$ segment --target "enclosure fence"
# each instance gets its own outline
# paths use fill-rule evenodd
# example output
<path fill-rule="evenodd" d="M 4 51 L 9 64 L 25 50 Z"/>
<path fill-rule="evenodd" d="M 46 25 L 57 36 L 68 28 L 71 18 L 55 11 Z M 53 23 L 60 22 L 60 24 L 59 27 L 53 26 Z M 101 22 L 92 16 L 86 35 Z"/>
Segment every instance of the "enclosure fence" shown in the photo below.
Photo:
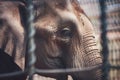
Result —
<path fill-rule="evenodd" d="M 79 0 L 82 7 L 85 11 L 86 13 L 89 17 L 93 24 L 97 35 L 95 36 L 98 36 L 98 42 L 100 42 L 102 43 L 98 46 L 101 48 L 101 52 L 103 56 L 103 62 L 104 66 L 103 67 L 103 71 L 104 75 L 103 76 L 103 80 L 120 80 L 120 0 L 103 0 L 105 1 L 101 0 L 83 0 L 85 1 Z"/>
<path fill-rule="evenodd" d="M 99 68 L 102 68 L 103 75 L 103 79 L 101 80 L 120 80 L 120 1 L 118 0 L 84 0 L 79 0 L 80 4 L 86 12 L 86 13 L 90 13 L 88 15 L 92 21 L 95 26 L 99 26 L 100 27 L 95 27 L 97 32 L 100 37 L 99 38 L 102 43 L 101 44 L 99 47 L 101 47 L 101 50 L 103 58 L 103 66 L 101 67 L 95 66 L 87 68 L 79 69 L 78 68 L 72 69 L 62 69 L 48 70 L 44 70 L 36 69 L 34 66 L 36 59 L 34 52 L 35 50 L 34 37 L 35 31 L 33 23 L 34 18 L 33 9 L 34 5 L 33 4 L 33 0 L 26 0 L 27 2 L 27 21 L 26 26 L 29 26 L 27 30 L 27 35 L 28 41 L 27 46 L 27 50 L 26 59 L 27 57 L 26 63 L 28 63 L 26 66 L 26 70 L 25 68 L 24 72 L 20 71 L 11 73 L 1 74 L 0 73 L 0 77 L 7 77 L 19 75 L 26 74 L 28 75 L 28 80 L 33 80 L 33 75 L 36 73 L 46 73 L 44 74 L 52 73 L 50 74 L 57 73 L 68 73 L 81 72 L 81 73 L 85 71 L 95 70 Z M 93 11 L 93 14 L 88 8 L 91 6 L 91 9 L 94 5 L 97 6 Z M 96 11 L 97 14 L 95 14 L 95 9 L 99 11 Z M 89 7 L 87 7 L 88 5 Z"/>

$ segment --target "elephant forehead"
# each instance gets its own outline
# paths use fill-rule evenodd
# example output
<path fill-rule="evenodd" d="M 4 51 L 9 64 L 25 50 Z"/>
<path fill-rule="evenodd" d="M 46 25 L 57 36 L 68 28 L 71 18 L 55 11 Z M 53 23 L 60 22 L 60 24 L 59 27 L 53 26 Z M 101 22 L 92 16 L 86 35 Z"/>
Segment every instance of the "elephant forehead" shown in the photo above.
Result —
<path fill-rule="evenodd" d="M 44 29 L 48 31 L 56 31 L 57 30 L 57 26 L 59 18 L 55 16 L 51 15 L 47 14 L 49 15 L 47 15 L 39 19 L 39 21 L 35 22 L 35 27 L 38 29 Z"/>
<path fill-rule="evenodd" d="M 60 28 L 64 27 L 64 24 L 70 24 L 66 22 L 71 22 L 75 24 L 77 23 L 77 19 L 75 15 L 76 14 L 74 14 L 71 12 L 67 11 L 63 11 L 61 10 L 59 14 L 56 15 L 56 16 L 52 14 L 48 14 L 39 19 L 36 23 L 35 21 L 35 27 L 38 29 L 44 30 L 43 29 L 48 31 L 49 32 L 55 32 Z"/>
<path fill-rule="evenodd" d="M 37 9 L 38 15 L 40 15 L 40 17 L 35 23 L 35 27 L 39 28 L 46 29 L 49 31 L 56 31 L 58 27 L 58 25 L 62 25 L 59 23 L 63 22 L 65 22 L 69 21 L 75 23 L 75 24 L 78 23 L 78 19 L 75 13 L 74 14 L 74 10 L 71 3 L 69 2 L 65 5 L 67 6 L 63 8 L 65 9 L 61 9 L 60 7 L 54 7 L 56 6 L 51 3 L 51 2 L 46 4 L 48 4 L 48 5 L 40 7 L 37 7 L 40 9 Z M 57 1 L 58 3 L 60 2 L 58 1 Z"/>

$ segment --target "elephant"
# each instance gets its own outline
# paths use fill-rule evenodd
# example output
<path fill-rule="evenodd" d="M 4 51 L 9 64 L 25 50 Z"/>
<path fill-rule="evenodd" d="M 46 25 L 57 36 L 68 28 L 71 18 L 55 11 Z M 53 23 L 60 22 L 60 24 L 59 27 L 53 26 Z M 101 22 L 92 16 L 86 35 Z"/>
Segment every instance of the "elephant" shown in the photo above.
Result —
<path fill-rule="evenodd" d="M 82 69 L 88 67 L 98 66 L 102 65 L 102 58 L 100 54 L 99 48 L 97 46 L 95 36 L 95 32 L 92 24 L 89 19 L 85 13 L 81 8 L 78 1 L 76 0 L 33 0 L 34 6 L 34 12 L 35 16 L 34 21 L 34 27 L 36 30 L 36 34 L 35 32 L 34 38 L 36 46 L 35 53 L 36 57 L 35 68 L 46 70 L 44 69 L 68 69 L 77 68 Z M 22 1 L 11 2 L 13 1 L 6 1 L 0 2 L 0 4 L 4 4 L 0 6 L 0 33 L 4 34 L 4 37 L 2 34 L 1 43 L 1 48 L 4 48 L 4 50 L 9 49 L 7 52 L 8 52 L 8 54 L 15 58 L 16 62 L 21 68 L 22 69 L 24 68 L 20 61 L 24 60 L 23 61 L 23 63 L 25 62 L 26 58 L 25 59 L 27 41 L 26 36 L 26 17 L 27 13 L 25 12 L 26 10 L 26 4 L 25 0 L 20 0 Z M 66 74 L 39 74 L 41 75 L 54 78 L 58 80 L 67 80 L 67 76 L 70 75 L 72 76 L 73 80 L 101 80 L 102 74 L 101 69 L 96 69 L 98 70 L 88 72 L 87 74 L 81 76 L 81 73 L 78 72 Z M 7 32 L 7 36 L 6 37 L 5 32 Z M 11 53 L 8 51 L 11 50 Z"/>
<path fill-rule="evenodd" d="M 25 47 L 24 46 L 24 36 L 23 29 L 21 25 L 22 25 L 19 16 L 20 18 L 19 13 L 20 15 L 19 8 L 22 7 L 23 7 L 23 3 L 19 1 L 13 1 L 15 2 L 7 1 L 3 1 L 1 0 L 0 3 L 0 75 L 2 74 L 14 72 L 19 71 L 23 71 L 24 65 L 24 53 L 23 55 Z M 26 80 L 26 74 L 24 74 L 22 75 L 8 77 L 0 77 L 0 80 Z"/>

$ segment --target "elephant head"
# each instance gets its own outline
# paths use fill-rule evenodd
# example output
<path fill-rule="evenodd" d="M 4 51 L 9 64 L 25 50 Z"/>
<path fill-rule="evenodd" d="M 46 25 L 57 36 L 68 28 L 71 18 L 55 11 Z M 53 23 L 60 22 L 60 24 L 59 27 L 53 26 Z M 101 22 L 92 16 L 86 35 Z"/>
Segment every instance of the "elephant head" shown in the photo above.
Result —
<path fill-rule="evenodd" d="M 35 24 L 36 32 L 34 39 L 35 37 L 36 48 L 35 52 L 37 57 L 37 62 L 36 60 L 35 66 L 40 69 L 60 69 L 75 68 L 79 68 L 81 69 L 87 67 L 91 67 L 96 65 L 100 65 L 102 63 L 102 59 L 100 55 L 99 50 L 96 43 L 94 30 L 93 26 L 88 18 L 80 7 L 77 0 L 42 0 L 38 1 L 36 0 L 34 1 L 35 7 L 35 15 L 36 13 L 34 24 Z M 98 69 L 94 72 L 89 72 L 89 75 L 91 76 L 86 77 L 82 77 L 79 72 L 77 73 L 69 74 L 72 76 L 74 80 L 99 80 L 100 78 L 100 74 L 101 74 Z M 58 79 L 59 80 L 66 80 L 66 75 L 53 74 L 48 74 L 44 76 L 50 76 Z"/>
<path fill-rule="evenodd" d="M 34 24 L 36 29 L 36 32 L 34 37 L 36 45 L 36 49 L 35 52 L 37 59 L 36 64 L 35 62 L 35 67 L 39 69 L 56 69 L 79 68 L 81 69 L 86 67 L 90 67 L 94 66 L 99 65 L 102 63 L 102 59 L 99 52 L 99 49 L 97 48 L 93 26 L 88 18 L 85 14 L 83 10 L 81 9 L 77 0 L 33 0 L 34 4 L 34 8 L 35 16 Z M 13 49 L 18 49 L 18 52 L 17 50 L 18 55 L 21 55 L 24 46 L 26 42 L 24 42 L 26 30 L 25 30 L 21 17 L 25 16 L 24 12 L 22 15 L 23 10 L 19 11 L 20 7 L 17 3 L 10 2 L 6 2 L 3 4 L 2 2 L 0 6 L 0 29 L 1 29 L 0 33 L 2 33 L 3 26 L 2 23 L 4 19 L 5 21 L 4 20 L 5 27 L 3 27 L 8 29 L 6 30 L 12 34 L 7 33 L 16 39 L 17 39 L 16 42 L 11 43 L 11 44 L 15 44 Z M 81 73 L 77 72 L 78 73 L 71 73 L 68 75 L 72 75 L 73 80 L 100 80 L 101 74 L 100 70 L 95 70 L 97 71 L 90 72 L 84 76 L 81 76 Z M 66 80 L 68 74 L 40 74 L 42 75 L 52 77 L 57 79 L 58 80 Z M 25 7 L 25 4 L 21 6 Z M 7 45 L 6 41 L 4 45 Z M 8 46 L 11 48 L 10 44 Z M 20 60 L 18 59 L 18 61 L 22 61 Z M 18 46 L 17 47 L 17 48 L 14 47 Z M 24 1 L 26 0 L 21 0 Z"/>

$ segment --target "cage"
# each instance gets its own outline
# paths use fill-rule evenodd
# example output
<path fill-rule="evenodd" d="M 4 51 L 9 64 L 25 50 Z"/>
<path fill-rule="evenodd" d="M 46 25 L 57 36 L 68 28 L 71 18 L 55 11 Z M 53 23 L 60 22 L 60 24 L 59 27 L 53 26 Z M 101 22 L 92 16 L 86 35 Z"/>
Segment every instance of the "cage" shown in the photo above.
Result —
<path fill-rule="evenodd" d="M 103 57 L 103 61 L 105 61 L 104 65 L 103 66 L 103 80 L 120 80 L 120 1 L 118 0 L 104 0 L 106 1 L 100 0 L 78 0 L 81 7 L 85 12 L 91 21 L 94 26 L 95 31 L 96 33 L 96 37 L 98 46 L 101 50 L 101 54 Z M 35 74 L 34 76 L 34 80 L 53 80 L 55 79 L 49 78 L 48 78 Z M 32 76 L 34 72 L 35 71 L 32 71 L 34 67 L 30 65 L 29 72 L 31 73 L 28 75 Z M 29 12 L 32 13 L 32 10 L 31 5 L 32 4 L 28 5 L 28 10 Z M 103 40 L 102 37 L 105 37 L 105 43 L 107 43 L 107 45 L 103 44 L 101 44 Z M 31 60 L 34 62 L 34 55 L 30 55 L 32 54 L 29 55 L 33 60 Z M 31 14 L 30 14 L 29 15 L 29 16 L 31 20 L 34 16 Z M 31 26 L 31 22 L 30 23 L 29 21 L 28 26 Z M 69 75 L 69 80 L 73 80 L 72 79 Z M 15 73 L 11 75 L 19 74 L 20 73 Z M 30 4 L 33 1 L 31 0 Z M 103 53 L 103 52 L 107 52 L 108 53 Z M 103 34 L 101 33 L 105 33 L 105 35 Z M 5 76 L 7 75 L 3 75 L 1 76 Z M 32 62 L 31 61 L 27 61 L 30 62 Z M 32 43 L 31 45 L 33 45 Z M 22 74 L 21 72 L 20 74 Z M 31 77 L 28 79 L 30 79 Z M 29 3 L 29 0 L 28 1 Z M 100 3 L 101 2 L 103 3 Z M 32 18 L 31 17 L 32 15 Z M 102 22 L 103 21 L 105 22 Z M 34 31 L 33 32 L 34 34 Z M 31 37 L 30 38 L 31 40 Z M 106 49 L 103 49 L 104 48 Z"/>
<path fill-rule="evenodd" d="M 106 33 L 107 39 L 108 51 L 109 51 L 108 55 L 108 59 L 107 59 L 109 63 L 109 68 L 108 66 L 109 70 L 108 75 L 108 80 L 120 80 L 120 69 L 119 71 L 120 67 L 120 48 L 119 44 L 120 38 L 119 36 L 120 32 L 120 23 L 119 25 L 120 21 L 120 1 L 118 0 L 105 0 L 105 7 L 106 19 L 107 31 L 107 35 Z M 99 3 L 100 0 L 83 0 L 85 1 L 79 0 L 81 6 L 85 11 L 87 15 L 88 15 L 94 26 L 97 34 L 96 36 L 98 37 L 98 44 L 101 40 L 101 35 L 102 37 L 101 32 L 102 32 L 101 29 L 101 25 L 100 27 L 101 23 L 100 18 L 101 13 L 100 8 L 101 7 Z M 99 43 L 99 47 L 102 49 L 101 43 L 100 45 Z M 103 53 L 103 57 L 104 55 L 106 53 Z M 104 58 L 106 58 L 105 56 Z"/>

